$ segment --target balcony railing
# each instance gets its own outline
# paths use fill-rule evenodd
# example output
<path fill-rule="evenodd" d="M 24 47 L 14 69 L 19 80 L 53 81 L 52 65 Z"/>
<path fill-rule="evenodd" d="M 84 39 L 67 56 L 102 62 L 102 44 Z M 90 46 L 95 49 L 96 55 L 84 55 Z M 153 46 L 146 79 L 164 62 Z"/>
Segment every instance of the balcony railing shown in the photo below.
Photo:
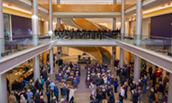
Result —
<path fill-rule="evenodd" d="M 8 38 L 1 38 L 0 41 L 0 48 L 1 58 L 11 55 L 12 55 L 18 52 L 38 46 L 58 40 L 67 40 L 65 39 L 72 40 L 95 40 L 108 40 L 108 39 L 112 40 L 116 40 L 130 44 L 131 44 L 138 47 L 144 48 L 144 49 L 152 51 L 157 52 L 160 54 L 165 55 L 169 57 L 172 57 L 172 46 L 171 48 L 172 42 L 172 38 L 167 38 L 152 36 L 147 36 L 143 35 L 141 36 L 137 35 L 127 36 L 128 35 L 121 36 L 121 34 L 119 34 L 119 31 L 111 32 L 105 32 L 99 31 L 101 32 L 95 31 L 91 31 L 87 32 L 55 32 L 57 33 L 52 35 L 54 36 L 45 36 L 31 35 L 27 36 Z M 37 41 L 38 41 L 37 45 L 34 44 L 35 39 Z"/>

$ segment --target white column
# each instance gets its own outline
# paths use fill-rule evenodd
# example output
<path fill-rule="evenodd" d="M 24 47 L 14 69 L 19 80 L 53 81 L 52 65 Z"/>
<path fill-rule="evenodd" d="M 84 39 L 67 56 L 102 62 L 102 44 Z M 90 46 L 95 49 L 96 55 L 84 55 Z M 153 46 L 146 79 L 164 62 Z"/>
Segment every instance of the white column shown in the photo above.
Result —
<path fill-rule="evenodd" d="M 38 0 L 33 0 L 32 5 L 33 6 L 32 9 L 32 29 L 33 39 L 32 37 L 33 41 L 33 45 L 36 45 L 34 46 L 38 45 L 38 32 L 39 34 L 38 29 Z"/>
<path fill-rule="evenodd" d="M 33 0 L 32 5 L 32 29 L 33 39 L 32 37 L 33 41 L 33 45 L 37 46 L 38 44 L 38 0 Z M 38 55 L 39 56 L 35 56 L 34 59 L 34 81 L 36 81 L 39 77 L 40 79 L 40 56 Z"/>
<path fill-rule="evenodd" d="M 135 54 L 134 65 L 134 79 L 137 83 L 140 77 L 140 67 L 141 59 L 137 56 Z"/>
<path fill-rule="evenodd" d="M 60 0 L 57 0 L 57 4 L 60 4 Z"/>
<path fill-rule="evenodd" d="M 117 4 L 117 0 L 113 0 L 113 4 Z"/>
<path fill-rule="evenodd" d="M 10 41 L 12 41 L 13 40 L 12 35 L 12 22 L 11 13 L 9 16 L 9 20 L 10 26 L 9 24 L 10 27 L 9 28 L 10 32 L 8 33 L 10 33 L 9 38 L 10 36 Z"/>
<path fill-rule="evenodd" d="M 169 73 L 169 81 L 168 94 L 168 103 L 171 103 L 172 100 L 171 95 L 172 97 L 172 73 Z"/>
<path fill-rule="evenodd" d="M 38 56 L 34 57 L 34 83 L 39 77 L 40 79 L 40 55 L 36 55 Z"/>
<path fill-rule="evenodd" d="M 49 35 L 52 36 L 53 34 L 53 26 L 52 13 L 52 0 L 49 0 Z"/>
<path fill-rule="evenodd" d="M 142 34 L 142 1 L 141 0 L 137 0 L 136 7 L 136 45 L 140 45 L 141 41 L 139 40 L 142 38 L 140 38 Z M 134 80 L 137 82 L 140 77 L 140 67 L 141 61 L 139 57 L 135 55 L 134 66 Z"/>
<path fill-rule="evenodd" d="M 49 56 L 50 60 L 50 74 L 53 74 L 53 48 L 51 48 L 50 51 L 50 56 L 49 54 L 50 58 Z"/>
<path fill-rule="evenodd" d="M 125 4 L 125 0 L 121 0 L 121 39 L 123 39 L 125 32 L 125 9 L 124 11 Z"/>
<path fill-rule="evenodd" d="M 142 13 L 143 13 L 142 8 L 142 1 L 141 0 L 137 0 L 136 7 L 136 45 L 140 45 L 141 41 L 139 40 L 141 40 L 142 30 L 142 18 L 143 20 Z"/>
<path fill-rule="evenodd" d="M 58 53 L 58 60 L 61 59 L 61 47 L 58 47 L 58 51 L 57 49 Z"/>
<path fill-rule="evenodd" d="M 61 26 L 61 22 L 60 18 L 57 18 L 57 27 L 59 30 Z"/>
<path fill-rule="evenodd" d="M 7 84 L 6 73 L 2 74 L 0 76 L 0 103 L 8 103 L 7 90 Z"/>
<path fill-rule="evenodd" d="M 117 47 L 112 47 L 112 56 L 113 60 L 112 63 L 114 66 L 115 58 L 115 54 L 116 50 L 115 52 L 116 48 Z"/>
<path fill-rule="evenodd" d="M 122 48 L 120 48 L 120 68 L 123 68 L 124 64 L 124 52 Z"/>
<path fill-rule="evenodd" d="M 4 0 L 0 0 L 0 56 L 1 58 L 1 53 L 4 53 L 5 51 L 5 49 L 4 44 L 5 46 L 4 41 L 4 29 L 3 16 L 3 8 L 2 1 Z"/>
<path fill-rule="evenodd" d="M 113 18 L 113 28 L 111 29 L 116 30 L 116 18 Z"/>

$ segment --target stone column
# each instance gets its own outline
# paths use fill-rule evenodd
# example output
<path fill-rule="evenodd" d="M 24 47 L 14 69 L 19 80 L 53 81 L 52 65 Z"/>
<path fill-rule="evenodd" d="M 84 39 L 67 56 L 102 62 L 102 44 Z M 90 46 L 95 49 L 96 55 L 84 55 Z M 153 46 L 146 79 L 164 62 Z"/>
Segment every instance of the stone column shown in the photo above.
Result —
<path fill-rule="evenodd" d="M 50 56 L 49 54 L 50 58 L 50 74 L 53 74 L 53 67 L 54 69 L 53 64 L 53 48 L 51 48 L 50 51 Z"/>
<path fill-rule="evenodd" d="M 38 56 L 34 57 L 34 81 L 35 83 L 37 79 L 40 78 L 40 55 L 36 55 Z"/>
<path fill-rule="evenodd" d="M 60 18 L 57 18 L 57 27 L 59 30 L 61 26 L 61 22 Z"/>
<path fill-rule="evenodd" d="M 5 52 L 5 48 L 4 44 L 5 46 L 4 41 L 4 25 L 3 20 L 4 22 L 3 17 L 3 6 L 2 1 L 4 0 L 0 0 L 0 56 L 1 58 L 1 54 Z"/>
<path fill-rule="evenodd" d="M 168 103 L 171 103 L 172 99 L 171 97 L 172 95 L 172 73 L 170 73 L 169 76 L 169 81 L 168 94 Z"/>
<path fill-rule="evenodd" d="M 57 4 L 60 4 L 60 0 L 57 0 Z"/>
<path fill-rule="evenodd" d="M 33 0 L 32 5 L 32 32 L 33 36 L 32 41 L 33 41 L 33 45 L 36 45 L 34 46 L 38 45 L 38 32 L 39 34 L 38 29 L 38 0 Z"/>
<path fill-rule="evenodd" d="M 136 5 L 136 45 L 138 45 L 139 46 L 141 42 L 140 39 L 141 41 L 142 29 L 142 12 L 143 14 L 142 7 L 142 1 L 141 0 L 137 0 Z M 139 57 L 135 55 L 134 66 L 134 80 L 137 82 L 139 80 L 140 76 L 140 67 L 141 61 Z"/>
<path fill-rule="evenodd" d="M 32 31 L 33 35 L 32 42 L 33 40 L 33 45 L 36 46 L 38 45 L 38 0 L 33 0 L 32 5 Z M 39 77 L 40 79 L 40 56 L 39 55 L 35 57 L 34 58 L 34 81 L 36 81 Z"/>
<path fill-rule="evenodd" d="M 113 18 L 113 28 L 111 29 L 116 30 L 116 18 Z"/>
<path fill-rule="evenodd" d="M 115 58 L 115 54 L 116 50 L 115 52 L 116 48 L 117 47 L 112 47 L 112 59 L 113 57 L 112 63 L 114 67 Z"/>
<path fill-rule="evenodd" d="M 134 65 L 134 79 L 137 83 L 140 77 L 140 67 L 141 59 L 137 56 L 135 54 Z"/>
<path fill-rule="evenodd" d="M 120 48 L 120 68 L 123 68 L 124 64 L 124 52 L 122 48 Z"/>
<path fill-rule="evenodd" d="M 58 47 L 58 51 L 57 49 L 58 53 L 58 60 L 61 59 L 61 47 Z"/>
<path fill-rule="evenodd" d="M 7 84 L 6 73 L 2 74 L 0 76 L 0 103 L 8 103 L 7 89 Z M 3 0 L 0 0 L 1 1 Z M 2 22 L 1 21 L 1 23 L 2 23 Z"/>
<path fill-rule="evenodd" d="M 125 0 L 121 0 L 121 39 L 123 39 L 125 32 L 125 9 L 124 11 L 125 4 Z"/>
<path fill-rule="evenodd" d="M 52 0 L 49 0 L 49 35 L 52 36 L 53 36 L 53 21 L 52 18 L 53 20 L 52 13 Z"/>

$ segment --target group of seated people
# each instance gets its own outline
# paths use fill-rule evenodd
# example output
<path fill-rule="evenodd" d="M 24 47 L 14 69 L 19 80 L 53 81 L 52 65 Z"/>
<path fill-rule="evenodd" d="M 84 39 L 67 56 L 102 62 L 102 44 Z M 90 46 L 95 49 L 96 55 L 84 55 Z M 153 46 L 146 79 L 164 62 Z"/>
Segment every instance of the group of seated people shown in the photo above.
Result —
<path fill-rule="evenodd" d="M 61 39 L 59 38 L 64 39 L 68 39 L 66 38 L 70 39 L 68 38 L 73 39 L 102 39 L 104 35 L 105 36 L 110 37 L 117 38 L 117 36 L 120 32 L 120 30 L 116 29 L 118 30 L 112 30 L 106 29 L 102 30 L 98 29 L 100 30 L 92 30 L 94 29 L 90 30 L 91 29 L 87 30 L 85 29 L 79 30 L 81 29 L 75 30 L 74 29 L 68 30 L 64 29 L 62 30 L 58 29 L 57 31 L 57 29 L 54 31 L 55 33 L 56 38 Z"/>
<path fill-rule="evenodd" d="M 80 81 L 80 74 L 81 76 L 80 71 L 80 65 L 79 64 L 75 64 L 73 65 L 70 61 L 70 64 L 66 63 L 67 64 L 62 64 L 62 65 L 58 71 L 57 69 L 57 72 L 55 74 L 56 79 L 61 83 L 65 83 L 69 85 L 73 85 L 74 88 L 78 88 L 77 87 Z"/>
<path fill-rule="evenodd" d="M 95 63 L 97 64 L 93 64 L 86 66 L 87 71 L 86 72 L 86 86 L 90 88 L 92 92 L 91 91 L 90 99 L 90 103 L 98 103 L 102 102 L 105 103 L 109 102 L 110 103 L 114 103 L 115 101 L 113 90 L 112 86 L 110 86 L 114 83 L 114 79 L 115 79 L 113 74 L 112 73 L 110 69 L 109 71 L 107 64 L 99 64 Z M 119 101 L 117 98 L 116 103 L 120 102 Z"/>

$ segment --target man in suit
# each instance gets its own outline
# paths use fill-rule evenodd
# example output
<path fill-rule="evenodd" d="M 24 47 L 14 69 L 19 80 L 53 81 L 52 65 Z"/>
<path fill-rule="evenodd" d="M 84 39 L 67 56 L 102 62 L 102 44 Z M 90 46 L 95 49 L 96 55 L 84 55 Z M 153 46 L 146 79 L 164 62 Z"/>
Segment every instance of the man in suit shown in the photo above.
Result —
<path fill-rule="evenodd" d="M 61 89 L 62 91 L 61 90 L 62 94 L 61 92 L 63 98 L 66 100 L 67 100 L 67 99 L 68 87 L 67 89 L 66 84 L 63 85 L 65 86 Z"/>

